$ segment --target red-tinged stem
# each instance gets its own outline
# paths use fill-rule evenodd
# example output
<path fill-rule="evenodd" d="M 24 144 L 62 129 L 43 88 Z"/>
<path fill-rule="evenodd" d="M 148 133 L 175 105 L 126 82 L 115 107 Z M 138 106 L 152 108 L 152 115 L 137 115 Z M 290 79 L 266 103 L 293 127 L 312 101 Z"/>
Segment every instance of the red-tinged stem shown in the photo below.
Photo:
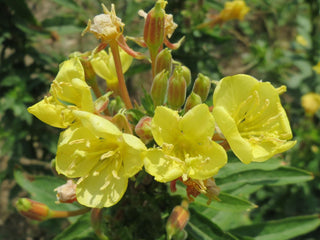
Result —
<path fill-rule="evenodd" d="M 117 75 L 119 85 L 120 95 L 127 109 L 131 109 L 133 108 L 128 92 L 122 70 L 122 66 L 120 57 L 118 45 L 116 41 L 115 40 L 111 40 L 109 44 L 113 55 L 113 57 L 115 64 Z"/>
<path fill-rule="evenodd" d="M 97 208 L 93 208 L 91 212 L 91 223 L 92 227 L 94 230 L 96 234 L 100 240 L 109 240 L 109 239 L 102 231 L 102 219 L 103 221 L 102 209 Z"/>
<path fill-rule="evenodd" d="M 51 210 L 50 216 L 51 214 L 50 218 L 64 218 L 74 216 L 81 215 L 85 213 L 90 211 L 92 209 L 88 208 L 85 208 L 81 209 L 73 211 L 57 211 Z"/>

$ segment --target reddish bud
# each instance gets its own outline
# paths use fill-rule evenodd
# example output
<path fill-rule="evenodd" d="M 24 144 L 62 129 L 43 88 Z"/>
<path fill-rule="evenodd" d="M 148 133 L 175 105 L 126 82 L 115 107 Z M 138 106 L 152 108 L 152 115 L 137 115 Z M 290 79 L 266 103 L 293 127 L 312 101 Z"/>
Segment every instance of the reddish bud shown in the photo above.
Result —
<path fill-rule="evenodd" d="M 200 73 L 195 81 L 192 91 L 200 96 L 203 103 L 207 98 L 210 90 L 211 84 L 211 82 L 209 78 Z"/>
<path fill-rule="evenodd" d="M 186 88 L 187 90 L 186 82 L 183 75 L 183 71 L 181 67 L 182 66 L 179 66 L 175 68 L 173 75 L 169 78 L 168 95 L 168 105 L 173 109 L 178 109 L 184 104 L 186 97 Z"/>
<path fill-rule="evenodd" d="M 158 106 L 163 104 L 165 100 L 167 94 L 168 84 L 168 77 L 169 73 L 167 71 L 163 70 L 163 71 L 157 74 L 153 80 L 152 86 L 151 89 L 151 97 L 155 106 Z"/>
<path fill-rule="evenodd" d="M 195 106 L 202 103 L 201 98 L 200 96 L 193 92 L 192 91 L 190 95 L 189 95 L 187 99 L 184 107 L 186 113 L 188 111 Z"/>
<path fill-rule="evenodd" d="M 132 134 L 132 128 L 127 118 L 124 113 L 120 111 L 120 112 L 115 115 L 112 119 L 111 122 L 115 124 L 121 131 L 125 133 Z"/>
<path fill-rule="evenodd" d="M 136 133 L 142 141 L 146 144 L 153 140 L 153 136 L 151 130 L 151 124 L 152 118 L 148 116 L 144 116 L 146 117 L 141 118 L 137 125 L 136 124 L 135 131 Z"/>
<path fill-rule="evenodd" d="M 185 227 L 189 220 L 190 216 L 188 209 L 188 205 L 187 201 L 184 200 L 181 205 L 176 206 L 172 211 L 169 217 L 166 225 L 166 229 L 168 237 L 168 239 L 172 239 L 172 238 L 181 240 L 186 239 L 186 234 L 184 230 Z"/>
<path fill-rule="evenodd" d="M 155 74 L 157 74 L 163 71 L 164 70 L 166 70 L 169 74 L 170 76 L 172 69 L 172 58 L 171 51 L 166 48 L 159 52 L 155 60 Z"/>
<path fill-rule="evenodd" d="M 144 40 L 149 49 L 156 51 L 160 48 L 163 43 L 164 39 L 165 27 L 165 12 L 162 7 L 162 1 L 157 1 L 155 5 L 149 12 L 147 15 L 144 28 Z"/>
<path fill-rule="evenodd" d="M 27 198 L 20 198 L 16 203 L 16 207 L 20 214 L 24 216 L 33 220 L 42 221 L 47 219 L 50 218 L 51 212 L 47 205 Z"/>

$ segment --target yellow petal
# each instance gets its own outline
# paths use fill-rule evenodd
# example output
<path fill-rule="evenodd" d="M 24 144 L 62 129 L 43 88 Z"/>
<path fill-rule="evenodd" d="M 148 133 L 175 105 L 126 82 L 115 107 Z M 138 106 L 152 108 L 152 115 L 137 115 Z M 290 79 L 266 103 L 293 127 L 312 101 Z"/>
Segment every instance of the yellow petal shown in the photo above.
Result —
<path fill-rule="evenodd" d="M 178 129 L 178 125 L 179 117 L 178 112 L 165 107 L 160 106 L 155 109 L 155 114 L 152 120 L 152 132 L 154 139 L 159 146 L 160 146 L 164 143 L 175 143 L 176 140 L 180 133 Z"/>
<path fill-rule="evenodd" d="M 105 167 L 101 169 L 100 163 L 94 168 L 90 172 L 87 176 L 81 179 L 77 184 L 76 193 L 78 202 L 85 206 L 89 207 L 98 208 L 109 207 L 115 205 L 122 197 L 126 191 L 128 182 L 128 178 L 124 177 L 123 176 L 122 172 L 118 172 L 118 176 L 114 176 L 113 172 L 117 165 L 116 160 L 109 162 Z"/>
<path fill-rule="evenodd" d="M 191 140 L 191 139 L 198 142 L 205 141 L 213 136 L 215 127 L 215 123 L 212 115 L 209 111 L 208 106 L 205 104 L 201 104 L 196 106 L 187 112 L 182 118 L 179 122 L 179 128 L 181 132 L 187 138 Z"/>
<path fill-rule="evenodd" d="M 95 136 L 86 128 L 82 127 L 78 124 L 70 127 L 66 130 L 60 134 L 56 158 L 56 168 L 57 172 L 65 175 L 70 178 L 81 177 L 87 175 L 92 168 L 99 162 L 100 157 L 103 147 L 93 143 L 98 143 L 99 139 Z M 102 149 L 97 149 L 98 146 Z"/>
<path fill-rule="evenodd" d="M 120 136 L 122 134 L 121 132 L 114 124 L 100 116 L 96 115 L 95 114 L 83 111 L 74 110 L 73 113 L 81 122 L 84 126 L 88 128 L 95 136 L 101 137 L 106 139 L 109 138 L 116 136 Z"/>
<path fill-rule="evenodd" d="M 61 128 L 65 128 L 69 126 L 74 119 L 74 117 L 69 109 L 67 108 L 62 104 L 57 101 L 51 96 L 50 97 L 46 97 L 41 101 L 28 108 L 28 112 L 34 115 L 35 116 L 40 120 L 54 127 Z"/>
<path fill-rule="evenodd" d="M 224 149 L 220 145 L 215 142 L 207 140 L 204 144 L 197 146 L 197 155 L 186 158 L 187 172 L 188 176 L 193 179 L 202 180 L 207 179 L 213 176 L 218 173 L 219 169 L 224 166 L 227 162 L 227 155 Z"/>
<path fill-rule="evenodd" d="M 146 170 L 150 175 L 154 176 L 156 181 L 163 182 L 168 182 L 176 179 L 181 176 L 185 171 L 185 164 L 179 159 L 172 156 L 165 155 L 162 150 L 158 149 L 149 149 L 146 154 L 145 158 L 144 159 L 144 166 Z"/>

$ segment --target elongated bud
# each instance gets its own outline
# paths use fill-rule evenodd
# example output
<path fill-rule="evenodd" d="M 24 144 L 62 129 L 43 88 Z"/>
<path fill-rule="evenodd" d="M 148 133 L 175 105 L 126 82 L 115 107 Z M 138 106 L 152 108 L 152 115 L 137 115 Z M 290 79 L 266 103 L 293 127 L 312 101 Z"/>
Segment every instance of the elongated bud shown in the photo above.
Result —
<path fill-rule="evenodd" d="M 188 204 L 186 200 L 182 200 L 184 201 L 180 205 L 176 206 L 172 211 L 168 219 L 166 226 L 167 235 L 167 239 L 172 239 L 182 240 L 186 239 L 187 235 L 184 229 L 189 220 L 190 216 L 188 209 Z"/>
<path fill-rule="evenodd" d="M 51 212 L 47 205 L 27 198 L 20 198 L 16 203 L 16 207 L 20 214 L 28 218 L 39 221 L 42 221 L 50 218 Z"/>
<path fill-rule="evenodd" d="M 187 86 L 188 87 L 190 85 L 191 81 L 191 73 L 190 69 L 185 66 L 182 66 L 183 75 L 185 79 Z"/>
<path fill-rule="evenodd" d="M 209 78 L 200 73 L 199 72 L 197 79 L 196 79 L 194 84 L 193 89 L 192 91 L 200 96 L 203 103 L 207 98 L 210 90 L 211 84 L 211 82 Z"/>
<path fill-rule="evenodd" d="M 153 80 L 152 86 L 151 89 L 151 97 L 153 101 L 155 107 L 163 104 L 165 100 L 167 94 L 168 84 L 168 77 L 169 73 L 167 71 L 163 70 L 161 71 L 163 72 L 158 73 Z"/>
<path fill-rule="evenodd" d="M 155 5 L 149 12 L 147 15 L 144 28 L 144 40 L 149 49 L 153 51 L 157 51 L 161 45 L 162 45 L 164 40 L 165 26 L 165 12 L 162 7 L 162 2 L 164 1 L 158 0 Z"/>
<path fill-rule="evenodd" d="M 155 61 L 155 75 L 159 73 L 164 70 L 166 70 L 169 74 L 170 76 L 172 69 L 172 57 L 171 52 L 169 49 L 165 48 L 160 52 L 158 54 Z"/>
<path fill-rule="evenodd" d="M 200 96 L 193 92 L 191 92 L 191 93 L 188 97 L 186 101 L 184 109 L 185 109 L 185 112 L 189 111 L 192 108 L 197 105 L 202 103 L 201 98 Z"/>
<path fill-rule="evenodd" d="M 186 82 L 183 75 L 183 71 L 181 67 L 182 66 L 179 66 L 175 68 L 173 75 L 169 78 L 168 95 L 168 104 L 171 108 L 176 110 L 180 108 L 184 103 L 186 98 Z"/>
<path fill-rule="evenodd" d="M 151 124 L 152 118 L 148 116 L 144 116 L 146 117 L 141 118 L 137 125 L 136 124 L 135 131 L 136 133 L 142 141 L 146 144 L 148 144 L 151 140 L 152 142 L 153 136 L 151 130 Z"/>

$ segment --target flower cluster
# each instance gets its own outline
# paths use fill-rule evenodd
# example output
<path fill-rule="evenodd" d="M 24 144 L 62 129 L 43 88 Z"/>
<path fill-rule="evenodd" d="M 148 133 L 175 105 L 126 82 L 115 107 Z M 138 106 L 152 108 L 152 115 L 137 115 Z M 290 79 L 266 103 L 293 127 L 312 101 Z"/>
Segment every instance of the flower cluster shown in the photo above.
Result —
<path fill-rule="evenodd" d="M 276 154 L 282 153 L 294 146 L 295 141 L 290 141 L 292 134 L 287 116 L 278 96 L 287 89 L 283 86 L 275 89 L 269 82 L 260 81 L 250 76 L 241 74 L 224 78 L 216 83 L 212 100 L 208 98 L 212 83 L 208 77 L 200 73 L 196 79 L 192 80 L 190 71 L 187 67 L 172 59 L 171 51 L 178 48 L 182 41 L 173 44 L 168 41 L 177 26 L 173 21 L 173 16 L 165 13 L 166 1 L 158 0 L 149 13 L 139 12 L 145 19 L 144 36 L 137 38 L 127 37 L 149 50 L 149 54 L 135 52 L 126 43 L 126 39 L 123 34 L 124 24 L 116 15 L 114 4 L 110 11 L 103 5 L 104 14 L 99 15 L 89 22 L 84 32 L 92 32 L 101 42 L 98 47 L 87 53 L 76 53 L 60 65 L 59 72 L 52 84 L 48 96 L 27 110 L 42 121 L 52 126 L 64 129 L 60 135 L 55 161 L 56 171 L 74 181 L 69 183 L 72 194 L 65 193 L 67 188 L 58 188 L 58 194 L 63 202 L 76 201 L 85 206 L 93 208 L 111 207 L 119 202 L 125 193 L 130 179 L 143 169 L 157 181 L 164 183 L 170 182 L 173 190 L 178 179 L 186 186 L 188 196 L 190 200 L 200 194 L 204 194 L 211 200 L 216 198 L 220 191 L 213 178 L 223 166 L 227 164 L 227 151 L 231 149 L 244 164 L 266 161 Z M 130 66 L 133 58 L 150 58 L 152 69 L 152 86 L 150 91 L 154 112 L 150 113 L 137 104 L 133 106 L 127 90 L 123 74 Z M 224 21 L 235 19 L 242 19 L 249 10 L 241 0 L 226 4 L 219 17 Z M 96 75 L 106 80 L 106 89 L 102 92 L 97 84 Z M 132 107 L 141 114 L 132 115 Z M 192 92 L 187 95 L 188 87 Z"/>

